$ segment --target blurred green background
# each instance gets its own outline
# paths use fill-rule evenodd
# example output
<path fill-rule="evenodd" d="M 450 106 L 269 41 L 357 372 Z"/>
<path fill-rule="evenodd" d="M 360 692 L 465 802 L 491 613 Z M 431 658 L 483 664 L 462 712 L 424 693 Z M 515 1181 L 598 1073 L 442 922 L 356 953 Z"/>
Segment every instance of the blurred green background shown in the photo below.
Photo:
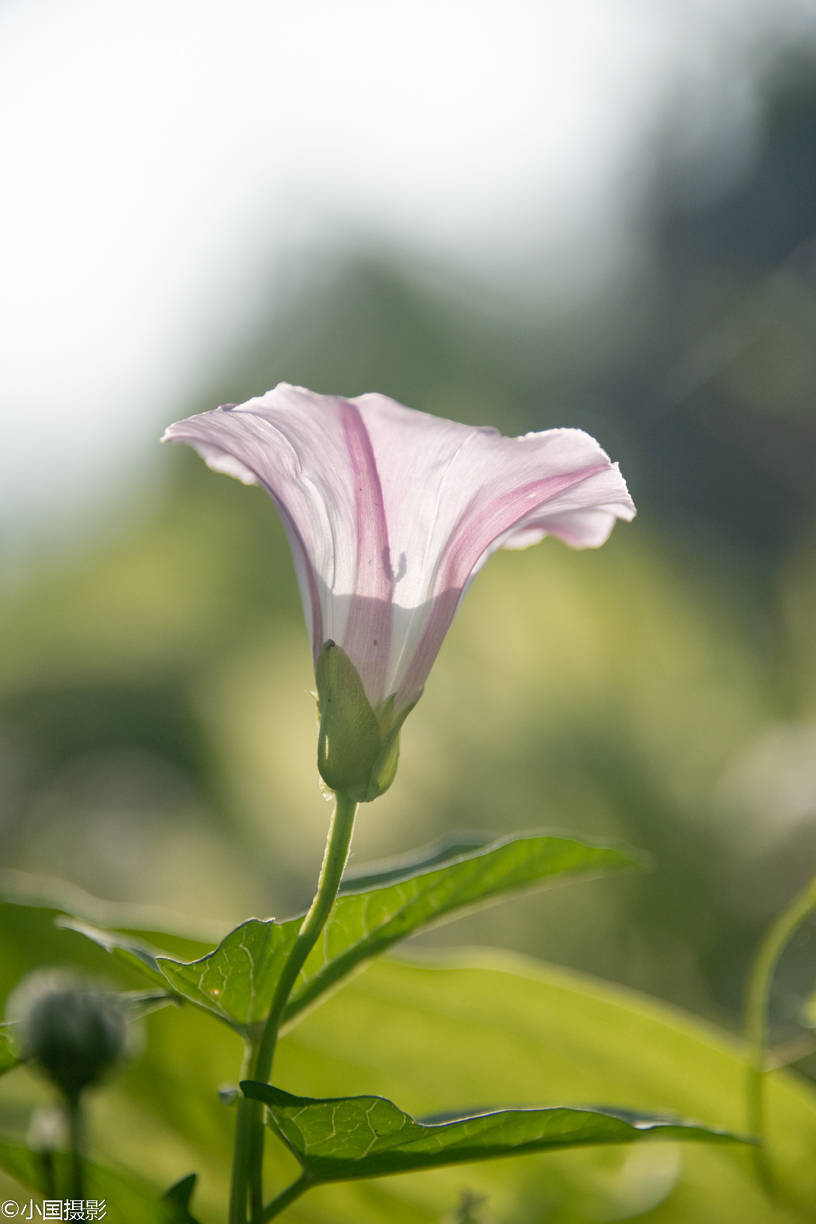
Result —
<path fill-rule="evenodd" d="M 272 259 L 260 248 L 253 269 L 253 303 L 237 333 L 203 345 L 178 397 L 144 404 L 137 427 L 142 455 L 169 420 L 264 391 L 283 378 L 325 392 L 382 391 L 414 407 L 512 433 L 564 424 L 588 429 L 621 464 L 640 514 L 599 552 L 573 553 L 555 541 L 493 558 L 470 591 L 402 738 L 402 762 L 392 791 L 361 814 L 352 861 L 358 865 L 460 830 L 544 829 L 617 840 L 649 851 L 651 870 L 537 894 L 423 938 L 426 944 L 465 943 L 512 948 L 648 992 L 736 1030 L 748 965 L 761 931 L 812 874 L 816 850 L 816 658 L 812 645 L 816 598 L 816 280 L 816 56 L 805 34 L 769 45 L 774 22 L 759 5 L 738 63 L 725 54 L 715 67 L 752 83 L 752 142 L 734 170 L 716 175 L 729 150 L 682 140 L 676 114 L 694 100 L 663 96 L 640 135 L 627 240 L 586 283 L 560 282 L 534 242 L 512 273 L 489 271 L 493 250 L 463 256 L 357 226 L 339 226 Z M 59 506 L 8 546 L 0 627 L 0 860 L 6 867 L 69 882 L 103 898 L 161 907 L 218 932 L 249 915 L 290 914 L 308 900 L 329 812 L 317 788 L 311 660 L 284 533 L 265 495 L 209 473 L 191 452 L 160 450 L 121 472 L 65 530 Z M 790 1038 L 813 979 L 813 930 L 803 931 L 786 957 L 774 1001 L 774 1037 Z M 54 958 L 30 946 L 28 963 Z"/>

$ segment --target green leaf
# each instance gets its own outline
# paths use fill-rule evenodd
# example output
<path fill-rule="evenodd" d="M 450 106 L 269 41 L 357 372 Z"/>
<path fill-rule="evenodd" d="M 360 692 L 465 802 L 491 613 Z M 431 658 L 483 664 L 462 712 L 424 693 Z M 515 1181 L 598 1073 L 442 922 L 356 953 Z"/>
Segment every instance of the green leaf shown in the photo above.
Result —
<path fill-rule="evenodd" d="M 163 1224 L 199 1224 L 191 1214 L 190 1205 L 197 1178 L 194 1172 L 177 1181 L 165 1194 L 162 1199 L 163 1217 Z"/>
<path fill-rule="evenodd" d="M 66 916 L 58 916 L 55 920 L 55 925 L 60 929 L 70 930 L 84 936 L 123 962 L 145 974 L 157 985 L 165 985 L 165 980 L 156 961 L 156 950 L 142 939 L 122 932 L 109 931 L 78 918 Z"/>
<path fill-rule="evenodd" d="M 229 933 L 213 952 L 193 962 L 185 963 L 161 956 L 157 957 L 157 963 L 166 980 L 181 995 L 218 1016 L 242 1032 L 263 1021 L 268 1012 L 273 992 L 285 961 L 297 935 L 301 922 L 300 918 L 281 923 L 271 920 L 250 919 Z"/>
<path fill-rule="evenodd" d="M 12 1069 L 19 1064 L 20 1060 L 12 1040 L 11 1031 L 11 1025 L 7 1024 L 0 1024 L 0 1075 Z"/>
<path fill-rule="evenodd" d="M 311 1098 L 294 1096 L 266 1084 L 246 1080 L 240 1085 L 246 1096 L 266 1104 L 270 1123 L 315 1183 L 372 1177 L 547 1150 L 590 1145 L 629 1143 L 655 1138 L 735 1141 L 738 1136 L 691 1123 L 619 1111 L 563 1107 L 504 1109 L 462 1116 L 446 1121 L 417 1121 L 382 1096 Z"/>
<path fill-rule="evenodd" d="M 224 1021 L 244 1035 L 264 1019 L 284 960 L 294 941 L 301 922 L 300 918 L 281 923 L 274 920 L 249 919 L 227 935 L 215 949 L 192 961 L 177 960 L 148 945 L 132 935 L 103 929 L 79 920 L 66 918 L 58 920 L 60 926 L 83 935 L 129 965 L 137 967 L 157 985 L 195 1004 Z"/>
<path fill-rule="evenodd" d="M 178 1005 L 179 998 L 166 989 L 161 992 L 152 992 L 136 991 L 118 992 L 119 1001 L 127 1011 L 130 1020 L 140 1020 L 154 1012 L 170 1005 Z"/>
<path fill-rule="evenodd" d="M 193 931 L 185 917 L 155 907 L 103 900 L 67 882 L 8 869 L 0 869 L 0 903 L 22 907 L 28 910 L 52 911 L 55 916 L 69 916 L 101 928 L 133 933 L 137 941 L 160 941 L 164 950 L 174 955 L 191 957 L 202 953 L 220 933 L 217 923 L 211 920 L 196 919 Z"/>
<path fill-rule="evenodd" d="M 432 953 L 426 949 L 407 960 L 382 957 L 294 1027 L 279 1047 L 276 1083 L 303 1096 L 349 1096 L 362 1091 L 391 1098 L 417 1118 L 451 1106 L 560 1100 L 589 1105 L 612 1103 L 698 1119 L 705 1124 L 744 1133 L 746 1059 L 743 1044 L 725 1030 L 629 990 L 509 953 Z M 488 1199 L 487 1218 L 507 1224 L 586 1224 L 590 1221 L 631 1220 L 655 1224 L 812 1224 L 816 1187 L 816 1092 L 805 1079 L 784 1069 L 767 1076 L 768 1149 L 782 1190 L 778 1201 L 770 1203 L 759 1184 L 747 1149 L 740 1145 L 660 1142 L 566 1150 L 316 1187 L 280 1216 L 288 1224 L 436 1224 L 452 1215 L 465 1190 Z M 202 1170 L 193 1213 L 205 1224 L 223 1224 L 235 1112 L 218 1104 L 217 1088 L 234 1080 L 241 1056 L 240 1040 L 197 1006 L 183 1010 L 164 1008 L 147 1017 L 145 1052 L 91 1101 L 94 1156 L 102 1166 L 147 1170 L 158 1194 L 187 1169 Z M 91 972 L 104 974 L 106 953 L 90 942 L 54 929 L 50 914 L 20 906 L 0 911 L 0 989 L 7 990 L 35 963 L 53 963 L 65 955 Z M 20 1138 L 42 1096 L 40 1084 L 22 1070 L 2 1081 L 0 1116 L 4 1131 Z M 270 1194 L 296 1177 L 296 1158 L 270 1136 L 267 1148 Z M 145 1224 L 147 1212 L 120 1212 L 114 1224 Z"/>
<path fill-rule="evenodd" d="M 442 867 L 401 876 L 385 886 L 345 893 L 338 899 L 320 941 L 310 955 L 297 982 L 285 1014 L 287 1022 L 363 963 L 410 935 L 482 905 L 560 877 L 631 866 L 643 861 L 628 850 L 552 836 L 531 835 L 511 837 L 468 851 Z"/>
<path fill-rule="evenodd" d="M 615 1102 L 626 1108 L 697 1119 L 711 1128 L 744 1133 L 746 1056 L 741 1043 L 715 1027 L 646 997 L 572 972 L 507 953 L 423 954 L 423 962 L 385 957 L 305 1019 L 280 1045 L 278 1071 L 282 1087 L 306 1095 L 351 1096 L 363 1079 L 366 1091 L 395 1099 L 415 1117 L 441 1112 L 453 1102 L 477 1105 L 498 1100 L 567 1100 L 577 1105 Z M 326 1218 L 337 1224 L 437 1224 L 465 1189 L 488 1197 L 494 1217 L 509 1223 L 546 1220 L 559 1224 L 638 1218 L 653 1224 L 806 1224 L 816 1200 L 816 1094 L 810 1084 L 781 1070 L 768 1076 L 769 1151 L 786 1198 L 771 1205 L 755 1175 L 749 1149 L 735 1143 L 641 1144 L 557 1151 L 516 1161 L 488 1161 L 391 1178 L 317 1187 L 283 1217 L 295 1224 Z M 280 1168 L 278 1185 L 292 1175 Z"/>
<path fill-rule="evenodd" d="M 489 845 L 492 839 L 487 835 L 463 833 L 456 836 L 439 839 L 417 850 L 391 857 L 376 863 L 366 865 L 358 871 L 347 872 L 340 884 L 339 895 L 367 890 L 414 876 L 481 849 Z"/>
<path fill-rule="evenodd" d="M 288 1021 L 363 963 L 409 935 L 464 910 L 558 876 L 633 864 L 633 855 L 619 849 L 548 836 L 515 837 L 467 850 L 451 861 L 428 868 L 429 861 L 437 865 L 441 851 L 425 852 L 418 863 L 410 861 L 384 868 L 375 878 L 388 882 L 343 893 L 336 902 L 319 943 L 309 957 L 295 987 L 285 1016 Z M 181 962 L 157 955 L 157 966 L 176 991 L 244 1032 L 264 1020 L 283 964 L 295 940 L 303 918 L 299 917 L 282 922 L 251 919 L 232 931 L 213 952 L 194 962 Z"/>
<path fill-rule="evenodd" d="M 284 1018 L 289 1024 L 304 1009 L 364 963 L 410 935 L 469 910 L 556 878 L 633 865 L 641 860 L 621 848 L 590 844 L 562 837 L 528 835 L 482 844 L 445 847 L 422 851 L 419 858 L 393 862 L 362 878 L 366 887 L 344 890 L 333 908 L 321 939 L 308 959 L 294 989 Z M 250 919 L 231 931 L 214 950 L 191 962 L 167 956 L 133 938 L 68 919 L 62 923 L 144 970 L 152 979 L 167 982 L 176 993 L 222 1019 L 245 1036 L 264 1020 L 282 967 L 303 921 L 301 915 L 285 921 Z"/>

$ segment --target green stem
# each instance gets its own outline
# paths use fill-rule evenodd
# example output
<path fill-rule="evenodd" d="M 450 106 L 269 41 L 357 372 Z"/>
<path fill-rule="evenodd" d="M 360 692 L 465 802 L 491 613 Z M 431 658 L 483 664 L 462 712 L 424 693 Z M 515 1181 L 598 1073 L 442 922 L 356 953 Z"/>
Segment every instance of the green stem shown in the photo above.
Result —
<path fill-rule="evenodd" d="M 249 1077 L 265 1083 L 269 1081 L 280 1026 L 288 999 L 306 960 L 321 933 L 337 894 L 348 856 L 357 804 L 338 791 L 316 892 L 311 906 L 304 919 L 276 987 Z M 263 1159 L 264 1137 L 263 1107 L 260 1102 L 244 1098 L 239 1103 L 229 1224 L 245 1224 L 247 1195 L 250 1201 L 252 1224 L 260 1224 L 265 1217 L 263 1205 Z M 301 1180 L 293 1185 L 299 1186 L 298 1195 L 308 1187 Z M 284 1201 L 276 1212 L 286 1206 Z"/>
<path fill-rule="evenodd" d="M 66 1099 L 66 1110 L 70 1153 L 71 1185 L 71 1198 L 80 1200 L 84 1198 L 84 1175 L 83 1158 L 84 1130 L 80 1095 L 76 1094 Z"/>
<path fill-rule="evenodd" d="M 747 1131 L 765 1143 L 765 1112 L 764 1089 L 769 1004 L 773 978 L 779 961 L 788 943 L 802 923 L 816 908 L 816 876 L 809 884 L 774 921 L 762 939 L 750 974 L 746 1002 L 746 1035 L 750 1060 L 747 1088 Z M 767 1189 L 773 1192 L 774 1186 L 766 1151 L 761 1147 L 756 1149 L 755 1156 L 758 1171 Z"/>
<path fill-rule="evenodd" d="M 235 1141 L 233 1156 L 231 1190 L 228 1219 L 230 1224 L 246 1224 L 247 1212 L 247 1190 L 250 1162 L 250 1150 L 252 1139 L 250 1123 L 251 1119 L 241 1100 L 238 1105 Z M 250 1041 L 246 1041 L 240 1079 L 250 1074 L 256 1053 L 256 1045 Z"/>
<path fill-rule="evenodd" d="M 277 1215 L 304 1193 L 312 1183 L 311 1178 L 304 1172 L 299 1179 L 282 1192 L 263 1209 L 261 1220 L 265 1222 Z"/>
<path fill-rule="evenodd" d="M 49 1148 L 40 1153 L 40 1158 L 43 1176 L 43 1180 L 44 1198 L 53 1199 L 57 1197 L 54 1155 L 53 1150 Z"/>

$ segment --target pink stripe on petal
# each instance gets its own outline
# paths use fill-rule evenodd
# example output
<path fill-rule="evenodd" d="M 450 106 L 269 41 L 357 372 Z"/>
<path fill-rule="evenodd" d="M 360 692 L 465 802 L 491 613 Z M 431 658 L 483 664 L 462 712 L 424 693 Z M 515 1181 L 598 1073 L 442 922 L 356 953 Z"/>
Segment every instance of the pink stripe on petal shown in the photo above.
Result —
<path fill-rule="evenodd" d="M 380 478 L 370 437 L 358 408 L 347 400 L 341 404 L 341 420 L 350 463 L 349 478 L 353 483 L 356 542 L 355 579 L 344 644 L 346 652 L 357 667 L 367 693 L 374 699 L 385 697 L 384 688 L 390 647 L 392 623 L 391 606 L 394 585 L 391 564 L 388 527 Z"/>
<path fill-rule="evenodd" d="M 556 535 L 576 547 L 596 547 L 606 539 L 616 518 L 631 518 L 635 510 L 619 472 L 594 440 L 580 430 L 548 430 L 514 438 L 415 412 L 381 395 L 365 395 L 351 401 L 282 384 L 264 396 L 175 423 L 164 436 L 193 445 L 212 468 L 265 488 L 279 510 L 291 545 L 316 660 L 327 637 L 342 646 L 358 670 L 367 695 L 375 707 L 394 693 L 399 710 L 417 698 L 472 576 L 499 546 L 523 547 L 546 535 Z"/>
<path fill-rule="evenodd" d="M 461 515 L 441 560 L 442 564 L 434 583 L 435 593 L 425 629 L 400 687 L 400 704 L 414 700 L 421 690 L 452 621 L 470 579 L 487 549 L 517 523 L 564 492 L 609 469 L 607 461 L 576 471 L 549 476 L 508 491 L 489 501 L 476 511 L 471 504 Z"/>
<path fill-rule="evenodd" d="M 450 588 L 443 591 L 432 599 L 427 622 L 422 636 L 399 686 L 397 697 L 397 704 L 400 709 L 415 701 L 420 694 L 446 634 L 454 618 L 463 594 L 463 589 Z"/>
<path fill-rule="evenodd" d="M 549 476 L 508 491 L 491 501 L 474 513 L 471 508 L 462 515 L 451 538 L 451 543 L 444 556 L 444 563 L 441 574 L 435 585 L 437 589 L 464 588 L 475 566 L 490 544 L 537 508 L 556 498 L 559 494 L 608 469 L 608 463 L 604 462 L 580 470 Z"/>

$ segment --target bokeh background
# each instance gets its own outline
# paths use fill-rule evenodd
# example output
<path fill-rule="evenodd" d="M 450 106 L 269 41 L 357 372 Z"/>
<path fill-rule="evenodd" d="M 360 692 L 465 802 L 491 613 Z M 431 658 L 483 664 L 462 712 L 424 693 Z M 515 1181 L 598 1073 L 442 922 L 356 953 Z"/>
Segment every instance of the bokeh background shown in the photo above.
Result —
<path fill-rule="evenodd" d="M 810 0 L 593 0 L 579 7 L 553 2 L 273 3 L 20 4 L 0 8 L 0 136 L 5 184 L 0 211 L 3 437 L 0 641 L 0 863 L 105 897 L 164 908 L 219 931 L 247 916 L 292 913 L 308 899 L 329 811 L 317 788 L 310 653 L 283 531 L 264 494 L 209 473 L 192 453 L 156 445 L 167 422 L 289 381 L 349 395 L 377 389 L 420 409 L 514 433 L 560 424 L 587 428 L 622 465 L 640 512 L 600 553 L 573 553 L 556 542 L 494 557 L 470 591 L 403 737 L 398 781 L 360 820 L 354 863 L 401 852 L 457 830 L 547 829 L 614 839 L 648 851 L 651 870 L 536 895 L 424 938 L 511 947 L 646 991 L 736 1029 L 750 955 L 768 922 L 812 874 L 816 851 L 816 566 L 816 12 Z M 813 935 L 805 930 L 786 956 L 774 1005 L 774 1035 L 785 1041 L 813 984 Z"/>

